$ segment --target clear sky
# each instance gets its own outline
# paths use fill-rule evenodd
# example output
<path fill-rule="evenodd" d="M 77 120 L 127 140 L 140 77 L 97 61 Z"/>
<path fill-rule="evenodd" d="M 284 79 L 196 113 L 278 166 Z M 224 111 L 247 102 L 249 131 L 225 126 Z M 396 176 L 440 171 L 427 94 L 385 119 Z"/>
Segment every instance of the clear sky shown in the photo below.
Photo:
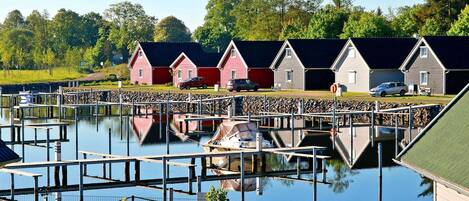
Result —
<path fill-rule="evenodd" d="M 111 4 L 119 2 L 122 0 L 0 0 L 0 21 L 2 21 L 10 10 L 19 9 L 25 17 L 33 10 L 42 10 L 47 9 L 51 16 L 55 15 L 56 11 L 61 8 L 70 9 L 81 14 L 82 14 L 92 11 L 102 13 Z M 201 25 L 206 12 L 205 7 L 207 0 L 130 0 L 133 2 L 143 5 L 147 13 L 160 19 L 170 15 L 173 15 L 184 21 L 187 26 L 192 30 Z M 394 8 L 405 5 L 410 5 L 423 2 L 423 0 L 354 0 L 354 5 L 358 5 L 363 6 L 367 9 L 372 10 L 380 6 L 385 13 L 390 6 Z M 327 0 L 323 1 L 328 4 L 331 0 Z"/>

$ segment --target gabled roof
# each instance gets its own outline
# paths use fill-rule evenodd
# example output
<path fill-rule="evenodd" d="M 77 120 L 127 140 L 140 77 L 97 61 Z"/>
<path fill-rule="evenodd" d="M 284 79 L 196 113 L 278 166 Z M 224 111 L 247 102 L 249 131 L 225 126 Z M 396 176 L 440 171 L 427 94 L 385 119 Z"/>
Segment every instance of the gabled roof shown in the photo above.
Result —
<path fill-rule="evenodd" d="M 304 68 L 308 69 L 323 68 L 330 68 L 334 61 L 337 56 L 340 52 L 347 40 L 335 39 L 288 39 L 279 51 L 275 59 L 272 63 L 271 68 L 274 68 L 283 53 L 283 50 L 290 47 Z"/>
<path fill-rule="evenodd" d="M 4 142 L 1 139 L 0 142 L 0 167 L 1 167 L 9 163 L 16 162 L 20 160 L 20 158 L 16 153 L 6 146 Z"/>
<path fill-rule="evenodd" d="M 467 85 L 429 124 L 397 157 L 401 164 L 411 168 L 431 179 L 436 180 L 445 184 L 462 193 L 469 194 L 469 170 L 468 166 L 469 156 L 469 115 L 469 85 Z"/>
<path fill-rule="evenodd" d="M 184 52 L 179 55 L 170 66 L 171 68 L 175 66 L 181 59 L 185 58 L 189 59 L 192 64 L 197 67 L 216 67 L 222 55 L 222 53 L 212 53 L 200 52 L 196 51 L 198 52 L 194 52 L 186 53 Z"/>
<path fill-rule="evenodd" d="M 156 66 L 170 66 L 175 59 L 183 52 L 188 53 L 196 53 L 203 52 L 202 48 L 199 43 L 189 42 L 139 42 L 138 46 L 131 58 L 133 58 L 137 55 L 139 47 L 141 48 L 148 60 L 151 66 L 155 67 Z"/>
<path fill-rule="evenodd" d="M 402 66 L 401 69 L 405 68 L 413 55 L 417 52 L 418 48 L 423 43 L 430 49 L 442 66 L 443 69 L 454 70 L 469 70 L 469 37 L 465 36 L 423 36 L 417 44 L 412 52 L 406 60 Z"/>
<path fill-rule="evenodd" d="M 416 43 L 418 39 L 412 38 L 350 38 L 349 41 L 356 49 L 363 58 L 367 64 L 370 69 L 398 69 L 409 54 Z M 343 56 L 346 54 L 345 47 L 344 48 L 338 58 L 337 58 L 335 63 Z M 349 43 L 345 44 L 348 45 Z"/>
<path fill-rule="evenodd" d="M 217 66 L 217 67 L 221 67 L 221 64 L 226 57 L 229 56 L 229 50 L 234 47 L 239 53 L 240 57 L 248 68 L 269 68 L 276 55 L 281 47 L 283 43 L 282 41 L 232 41 L 226 50 Z"/>

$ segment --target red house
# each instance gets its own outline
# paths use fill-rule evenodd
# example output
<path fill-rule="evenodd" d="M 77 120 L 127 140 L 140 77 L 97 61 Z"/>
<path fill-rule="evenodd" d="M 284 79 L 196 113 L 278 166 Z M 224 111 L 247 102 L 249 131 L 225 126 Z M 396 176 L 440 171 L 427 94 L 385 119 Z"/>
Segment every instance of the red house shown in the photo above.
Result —
<path fill-rule="evenodd" d="M 178 86 L 179 82 L 189 79 L 193 77 L 203 77 L 208 86 L 212 86 L 220 82 L 220 71 L 216 66 L 219 61 L 222 54 L 216 53 L 194 52 L 187 52 L 189 53 L 182 52 L 170 66 L 172 70 L 173 78 L 173 85 Z"/>
<path fill-rule="evenodd" d="M 163 84 L 172 82 L 172 78 L 170 66 L 173 61 L 183 52 L 189 53 L 196 52 L 204 52 L 198 43 L 193 43 L 189 42 L 185 43 L 151 42 L 139 42 L 135 50 L 130 59 L 128 66 L 130 69 L 130 79 L 132 84 Z"/>
<path fill-rule="evenodd" d="M 231 41 L 217 66 L 220 70 L 220 83 L 222 87 L 226 87 L 228 81 L 231 79 L 247 78 L 259 84 L 261 88 L 269 88 L 273 86 L 274 78 L 273 71 L 269 68 L 279 50 L 284 42 L 278 41 Z"/>

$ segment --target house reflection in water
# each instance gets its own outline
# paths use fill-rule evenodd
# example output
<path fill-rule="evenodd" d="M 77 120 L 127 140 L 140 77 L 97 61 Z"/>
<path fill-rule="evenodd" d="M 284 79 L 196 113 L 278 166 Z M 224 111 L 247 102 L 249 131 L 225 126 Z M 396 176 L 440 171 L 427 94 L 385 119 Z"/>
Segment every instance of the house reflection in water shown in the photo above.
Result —
<path fill-rule="evenodd" d="M 159 115 L 152 116 L 144 116 L 140 117 L 136 116 L 133 118 L 131 120 L 132 129 L 140 144 L 143 145 L 158 144 L 165 143 L 166 137 L 166 116 L 162 114 L 161 120 L 161 125 L 160 123 Z M 170 128 L 169 133 L 169 143 L 178 143 L 190 140 L 188 139 L 197 141 L 201 138 L 195 136 L 193 137 L 181 136 L 176 132 Z M 173 119 L 171 117 L 170 121 Z M 162 126 L 160 130 L 160 125 Z"/>

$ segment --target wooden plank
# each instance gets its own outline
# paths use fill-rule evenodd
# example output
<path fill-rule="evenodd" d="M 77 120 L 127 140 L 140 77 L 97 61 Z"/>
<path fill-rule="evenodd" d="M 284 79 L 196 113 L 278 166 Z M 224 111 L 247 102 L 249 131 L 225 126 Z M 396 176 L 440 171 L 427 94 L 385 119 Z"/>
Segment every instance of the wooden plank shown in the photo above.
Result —
<path fill-rule="evenodd" d="M 32 173 L 19 170 L 15 170 L 2 168 L 1 170 L 0 168 L 0 172 L 4 173 L 17 175 L 29 177 L 39 177 L 43 175 L 40 174 Z"/>

